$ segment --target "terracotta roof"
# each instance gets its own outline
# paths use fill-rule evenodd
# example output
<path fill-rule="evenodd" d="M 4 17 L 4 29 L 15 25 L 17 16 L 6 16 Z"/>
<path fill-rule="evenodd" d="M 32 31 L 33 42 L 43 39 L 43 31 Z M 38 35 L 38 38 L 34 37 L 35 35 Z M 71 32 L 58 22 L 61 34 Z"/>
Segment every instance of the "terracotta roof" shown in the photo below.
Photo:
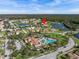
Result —
<path fill-rule="evenodd" d="M 31 43 L 34 45 L 38 45 L 40 43 L 38 39 L 35 38 L 31 40 Z"/>

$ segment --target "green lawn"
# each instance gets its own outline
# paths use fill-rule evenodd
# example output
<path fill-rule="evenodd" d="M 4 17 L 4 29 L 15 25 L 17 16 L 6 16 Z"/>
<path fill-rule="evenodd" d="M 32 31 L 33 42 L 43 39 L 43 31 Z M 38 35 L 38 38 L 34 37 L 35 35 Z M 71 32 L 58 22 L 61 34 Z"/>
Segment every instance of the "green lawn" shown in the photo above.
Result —
<path fill-rule="evenodd" d="M 4 54 L 4 50 L 0 48 L 0 55 Z"/>
<path fill-rule="evenodd" d="M 69 59 L 69 57 L 65 55 L 61 54 L 60 56 L 60 53 L 57 57 L 57 59 Z"/>
<path fill-rule="evenodd" d="M 2 31 L 0 31 L 0 35 L 3 36 L 4 36 L 6 32 Z"/>
<path fill-rule="evenodd" d="M 67 37 L 60 34 L 52 33 L 48 34 L 44 34 L 48 37 L 51 38 L 55 38 L 57 41 L 57 45 L 59 46 L 63 46 L 67 44 L 68 42 L 68 38 Z"/>
<path fill-rule="evenodd" d="M 5 41 L 1 41 L 0 39 L 0 44 L 1 46 L 4 42 Z"/>
<path fill-rule="evenodd" d="M 1 47 L 3 43 L 4 44 L 5 43 L 5 39 L 4 38 L 0 38 L 0 45 Z"/>
<path fill-rule="evenodd" d="M 79 39 L 76 39 L 75 41 L 79 46 Z"/>
<path fill-rule="evenodd" d="M 75 42 L 75 43 L 79 45 L 79 39 L 78 39 L 74 37 L 72 37 Z"/>
<path fill-rule="evenodd" d="M 46 33 L 45 35 L 50 38 L 54 38 L 61 39 L 66 39 L 66 37 L 62 35 L 54 33 L 50 33 L 48 34 Z"/>

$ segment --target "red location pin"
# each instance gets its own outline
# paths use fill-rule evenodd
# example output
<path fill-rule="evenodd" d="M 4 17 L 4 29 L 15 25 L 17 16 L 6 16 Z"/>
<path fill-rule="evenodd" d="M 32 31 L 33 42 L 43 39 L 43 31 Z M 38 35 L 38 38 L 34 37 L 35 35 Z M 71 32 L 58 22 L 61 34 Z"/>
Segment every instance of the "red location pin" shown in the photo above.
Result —
<path fill-rule="evenodd" d="M 45 25 L 46 25 L 46 18 L 42 18 L 42 24 Z"/>

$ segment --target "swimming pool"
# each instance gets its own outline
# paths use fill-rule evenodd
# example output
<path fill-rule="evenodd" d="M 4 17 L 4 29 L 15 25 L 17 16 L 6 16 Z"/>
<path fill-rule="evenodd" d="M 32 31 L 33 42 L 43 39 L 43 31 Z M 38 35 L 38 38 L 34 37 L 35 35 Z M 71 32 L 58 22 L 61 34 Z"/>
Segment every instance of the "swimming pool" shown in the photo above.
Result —
<path fill-rule="evenodd" d="M 18 24 L 20 28 L 21 27 L 28 27 L 30 25 L 26 24 Z"/>
<path fill-rule="evenodd" d="M 56 39 L 54 39 L 48 38 L 47 41 L 48 45 L 49 44 L 56 42 Z"/>
<path fill-rule="evenodd" d="M 45 45 L 55 43 L 57 40 L 56 39 L 48 38 L 42 38 L 42 44 Z"/>

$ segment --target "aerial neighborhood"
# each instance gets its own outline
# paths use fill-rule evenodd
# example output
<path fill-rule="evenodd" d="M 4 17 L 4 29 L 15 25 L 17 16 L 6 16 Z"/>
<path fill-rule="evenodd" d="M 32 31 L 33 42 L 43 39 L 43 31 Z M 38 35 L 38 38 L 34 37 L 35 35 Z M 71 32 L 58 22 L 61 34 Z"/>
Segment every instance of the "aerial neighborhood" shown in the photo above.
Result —
<path fill-rule="evenodd" d="M 70 25 L 63 22 L 53 21 L 51 21 L 46 17 L 39 18 L 41 17 L 37 18 L 15 18 L 17 19 L 13 18 L 1 18 L 0 21 L 0 59 L 43 59 L 47 58 L 52 59 L 79 59 L 79 28 L 78 28 L 74 30 L 75 29 L 71 27 L 74 25 L 70 26 Z"/>

